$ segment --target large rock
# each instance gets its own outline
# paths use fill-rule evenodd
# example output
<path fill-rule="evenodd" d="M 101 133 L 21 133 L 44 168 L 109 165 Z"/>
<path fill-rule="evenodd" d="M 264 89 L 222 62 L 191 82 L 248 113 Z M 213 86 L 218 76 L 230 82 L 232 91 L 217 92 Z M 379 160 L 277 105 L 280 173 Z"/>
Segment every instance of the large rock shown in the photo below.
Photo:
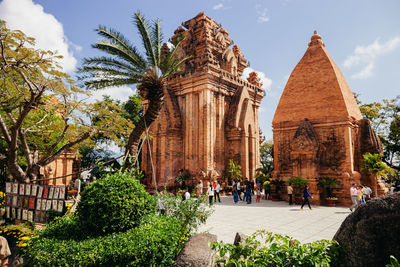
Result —
<path fill-rule="evenodd" d="M 208 243 L 217 241 L 217 236 L 207 233 L 203 233 L 194 236 L 189 239 L 182 250 L 179 254 L 173 266 L 180 267 L 189 266 L 198 267 L 210 267 L 214 266 L 215 256 L 216 252 L 209 247 Z"/>
<path fill-rule="evenodd" d="M 358 208 L 352 214 L 347 217 L 335 235 L 333 239 L 337 241 L 346 251 L 344 257 L 344 263 L 348 266 L 385 266 L 389 261 L 390 255 L 394 255 L 398 259 L 400 259 L 400 192 L 392 195 L 372 200 L 362 205 Z"/>
<path fill-rule="evenodd" d="M 235 236 L 235 238 L 233 244 L 233 245 L 237 246 L 243 244 L 245 241 L 247 237 L 246 235 L 241 232 L 237 232 Z"/>

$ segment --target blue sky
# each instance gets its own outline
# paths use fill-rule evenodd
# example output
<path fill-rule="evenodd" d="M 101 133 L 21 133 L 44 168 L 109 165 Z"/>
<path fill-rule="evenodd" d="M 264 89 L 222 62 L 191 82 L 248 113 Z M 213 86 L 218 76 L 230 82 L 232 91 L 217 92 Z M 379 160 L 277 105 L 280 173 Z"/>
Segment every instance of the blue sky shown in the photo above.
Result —
<path fill-rule="evenodd" d="M 166 41 L 181 23 L 193 17 L 202 11 L 221 24 L 229 33 L 235 44 L 239 45 L 244 55 L 251 62 L 251 68 L 263 74 L 267 94 L 262 103 L 260 111 L 260 126 L 266 138 L 272 138 L 271 124 L 274 113 L 287 79 L 291 72 L 306 50 L 313 31 L 317 30 L 322 37 L 328 51 L 344 74 L 352 90 L 360 95 L 362 102 L 368 103 L 386 98 L 393 98 L 400 94 L 400 6 L 400 1 L 334 0 L 272 0 L 268 1 L 254 0 L 245 1 L 237 0 L 170 1 L 88 0 L 3 0 L 0 4 L 0 18 L 6 20 L 11 28 L 23 30 L 26 34 L 37 38 L 37 45 L 49 49 L 57 49 L 64 57 L 62 64 L 67 72 L 72 75 L 84 57 L 96 55 L 96 51 L 89 46 L 99 39 L 94 30 L 100 24 L 116 28 L 123 33 L 133 42 L 138 42 L 137 34 L 131 22 L 133 13 L 139 9 L 148 19 L 161 18 L 164 36 Z M 95 93 L 93 97 L 99 97 L 104 93 L 123 100 L 133 91 L 129 88 L 118 88 Z"/>

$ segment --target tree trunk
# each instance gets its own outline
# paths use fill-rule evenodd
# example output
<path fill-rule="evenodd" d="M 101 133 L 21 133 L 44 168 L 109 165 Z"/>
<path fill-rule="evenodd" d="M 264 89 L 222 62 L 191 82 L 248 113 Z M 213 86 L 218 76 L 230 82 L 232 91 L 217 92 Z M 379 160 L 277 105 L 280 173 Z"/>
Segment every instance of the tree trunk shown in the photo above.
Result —
<path fill-rule="evenodd" d="M 152 123 L 159 117 L 162 106 L 164 102 L 164 94 L 163 89 L 164 88 L 160 87 L 157 93 L 153 94 L 151 98 L 149 98 L 149 104 L 147 109 L 144 115 L 132 131 L 129 137 L 128 142 L 126 146 L 126 153 L 130 156 L 137 157 L 138 148 L 142 135 L 145 131 L 147 126 L 148 129 Z M 132 167 L 130 162 L 126 160 L 126 165 L 128 168 Z"/>
<path fill-rule="evenodd" d="M 374 175 L 374 192 L 376 199 L 378 197 L 377 182 L 378 175 Z"/>
<path fill-rule="evenodd" d="M 14 151 L 10 150 L 7 154 L 7 164 L 8 170 L 14 179 L 20 182 L 29 183 L 29 179 L 25 172 L 24 172 L 20 166 L 17 161 L 17 151 Z"/>

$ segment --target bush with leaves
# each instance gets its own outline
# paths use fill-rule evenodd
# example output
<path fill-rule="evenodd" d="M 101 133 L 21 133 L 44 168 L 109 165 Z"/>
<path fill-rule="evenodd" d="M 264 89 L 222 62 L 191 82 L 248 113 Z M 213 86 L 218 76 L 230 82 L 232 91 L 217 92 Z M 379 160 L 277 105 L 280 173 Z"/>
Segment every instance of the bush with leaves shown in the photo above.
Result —
<path fill-rule="evenodd" d="M 85 238 L 77 236 L 82 232 L 77 227 L 75 217 L 69 215 L 49 225 L 47 229 L 39 233 L 38 237 L 31 240 L 29 246 L 24 255 L 26 265 L 29 266 L 170 266 L 173 262 L 182 247 L 181 241 L 180 222 L 176 219 L 164 216 L 150 215 L 142 218 L 140 226 L 124 232 L 112 233 L 107 235 Z M 72 232 L 77 229 L 76 233 Z"/>
<path fill-rule="evenodd" d="M 292 184 L 296 192 L 296 195 L 301 195 L 302 190 L 307 183 L 308 185 L 308 180 L 305 179 L 301 177 L 296 177 L 298 176 L 291 178 L 287 180 L 287 182 Z"/>
<path fill-rule="evenodd" d="M 164 191 L 163 193 L 157 196 L 162 202 L 165 208 L 166 216 L 173 218 L 177 218 L 181 223 L 181 231 L 184 235 L 189 236 L 195 232 L 200 224 L 205 223 L 207 219 L 214 210 L 208 206 L 208 200 L 206 196 L 202 196 L 199 198 L 190 198 L 184 201 L 179 197 L 174 196 Z M 180 195 L 179 193 L 176 195 Z"/>
<path fill-rule="evenodd" d="M 108 174 L 103 176 L 96 182 L 91 184 L 82 192 L 80 201 L 77 210 L 77 214 L 82 227 L 94 234 L 105 234 L 115 232 L 121 232 L 139 226 L 140 218 L 148 214 L 154 213 L 156 205 L 154 198 L 148 194 L 144 187 L 138 180 L 131 176 L 131 172 L 124 172 L 122 173 Z"/>
<path fill-rule="evenodd" d="M 342 250 L 335 241 L 321 240 L 310 243 L 302 244 L 298 241 L 288 236 L 284 236 L 260 230 L 245 239 L 244 243 L 238 245 L 226 244 L 222 242 L 215 242 L 210 246 L 217 251 L 219 258 L 216 263 L 220 266 L 317 266 L 321 267 L 326 266 L 340 266 L 339 259 Z"/>

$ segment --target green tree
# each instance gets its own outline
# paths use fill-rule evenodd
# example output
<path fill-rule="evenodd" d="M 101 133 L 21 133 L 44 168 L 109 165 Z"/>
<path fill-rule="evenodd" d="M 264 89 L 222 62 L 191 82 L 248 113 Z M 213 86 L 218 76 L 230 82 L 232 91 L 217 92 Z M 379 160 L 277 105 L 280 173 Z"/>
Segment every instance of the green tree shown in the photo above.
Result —
<path fill-rule="evenodd" d="M 400 96 L 393 99 L 385 99 L 380 102 L 375 102 L 367 104 L 363 104 L 359 99 L 359 95 L 355 94 L 356 99 L 363 117 L 369 120 L 373 129 L 377 132 L 384 147 L 384 156 L 382 159 L 386 164 L 395 169 L 400 170 L 400 101 Z"/>
<path fill-rule="evenodd" d="M 239 181 L 240 180 L 242 176 L 241 171 L 241 166 L 237 164 L 236 165 L 232 159 L 231 159 L 229 163 L 229 177 L 231 181 L 235 179 L 237 181 Z"/>
<path fill-rule="evenodd" d="M 375 197 L 378 197 L 377 185 L 377 181 L 379 176 L 386 176 L 385 169 L 386 171 L 387 167 L 381 160 L 381 155 L 377 154 L 372 154 L 368 152 L 363 155 L 363 165 L 362 170 L 368 173 L 369 174 L 374 176 L 373 182 L 374 184 L 374 191 Z"/>
<path fill-rule="evenodd" d="M 12 31 L 7 28 L 5 22 L 0 21 L 0 77 L 1 81 L 0 102 L 0 131 L 1 135 L 0 150 L 7 162 L 7 169 L 14 179 L 23 182 L 27 182 L 38 178 L 40 168 L 57 159 L 62 153 L 87 140 L 95 134 L 100 132 L 112 134 L 120 133 L 122 129 L 118 126 L 122 122 L 126 125 L 130 125 L 126 120 L 109 110 L 100 108 L 94 104 L 85 104 L 77 100 L 77 95 L 85 93 L 74 85 L 74 81 L 66 74 L 60 71 L 57 61 L 60 57 L 51 51 L 44 51 L 33 48 L 34 40 L 20 31 Z M 86 115 L 86 118 L 80 117 Z"/>
<path fill-rule="evenodd" d="M 258 180 L 263 183 L 266 179 L 270 178 L 274 167 L 273 148 L 273 144 L 272 140 L 267 140 L 262 143 L 260 147 L 260 163 L 261 167 L 256 170 L 260 173 L 257 176 L 257 180 Z"/>
<path fill-rule="evenodd" d="M 97 33 L 104 38 L 92 46 L 97 49 L 110 55 L 100 57 L 86 58 L 80 71 L 84 75 L 82 78 L 88 88 L 99 89 L 111 86 L 135 85 L 140 96 L 148 102 L 147 109 L 143 117 L 142 116 L 130 134 L 126 144 L 126 153 L 136 157 L 139 142 L 143 133 L 159 115 L 164 101 L 164 91 L 166 79 L 173 74 L 179 71 L 187 58 L 178 58 L 177 50 L 183 38 L 177 38 L 172 41 L 172 48 L 170 49 L 167 45 L 162 43 L 162 36 L 160 24 L 160 20 L 156 20 L 152 26 L 143 16 L 138 12 L 134 14 L 134 23 L 139 33 L 145 52 L 145 57 L 140 53 L 138 48 L 130 43 L 121 33 L 116 30 L 101 26 L 97 29 Z"/>

